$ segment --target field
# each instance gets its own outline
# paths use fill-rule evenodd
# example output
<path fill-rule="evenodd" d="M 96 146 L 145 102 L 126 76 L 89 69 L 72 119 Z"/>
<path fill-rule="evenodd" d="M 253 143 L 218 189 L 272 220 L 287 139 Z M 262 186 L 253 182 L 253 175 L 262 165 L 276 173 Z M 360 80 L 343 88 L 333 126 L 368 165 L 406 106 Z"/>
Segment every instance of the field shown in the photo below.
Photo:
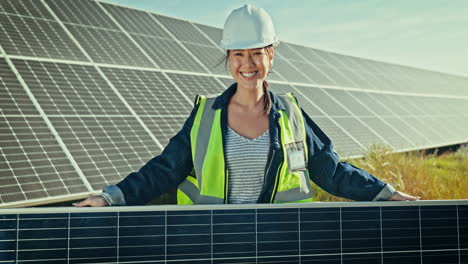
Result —
<path fill-rule="evenodd" d="M 428 155 L 423 152 L 399 153 L 391 153 L 388 148 L 381 146 L 373 146 L 367 153 L 363 159 L 347 160 L 352 164 L 365 170 L 376 176 L 384 181 L 393 185 L 397 190 L 402 191 L 415 196 L 420 196 L 422 200 L 464 199 L 468 199 L 468 147 L 462 147 L 458 151 L 437 155 L 437 153 Z M 316 201 L 345 201 L 345 199 L 338 198 L 327 193 L 314 185 L 314 197 Z"/>

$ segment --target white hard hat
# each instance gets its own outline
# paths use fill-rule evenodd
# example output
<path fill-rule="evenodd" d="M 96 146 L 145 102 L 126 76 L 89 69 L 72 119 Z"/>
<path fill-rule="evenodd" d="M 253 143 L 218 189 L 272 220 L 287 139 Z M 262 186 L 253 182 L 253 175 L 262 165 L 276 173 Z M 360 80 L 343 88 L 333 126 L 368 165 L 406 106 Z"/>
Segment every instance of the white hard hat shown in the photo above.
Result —
<path fill-rule="evenodd" d="M 233 10 L 226 20 L 224 25 L 223 34 L 223 38 L 220 46 L 226 50 L 237 49 L 246 49 L 259 48 L 271 45 L 272 43 L 275 47 L 279 42 L 277 38 L 271 18 L 265 10 L 261 8 L 256 8 L 249 4 L 243 5 L 243 7 Z"/>

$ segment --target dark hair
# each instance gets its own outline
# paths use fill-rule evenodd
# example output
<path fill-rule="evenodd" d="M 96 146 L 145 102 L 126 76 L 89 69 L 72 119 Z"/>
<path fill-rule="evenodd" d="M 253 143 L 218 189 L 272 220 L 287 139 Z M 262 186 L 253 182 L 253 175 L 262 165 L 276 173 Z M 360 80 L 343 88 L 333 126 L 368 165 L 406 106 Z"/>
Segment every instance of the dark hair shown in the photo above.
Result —
<path fill-rule="evenodd" d="M 264 94 L 263 100 L 264 104 L 264 112 L 267 116 L 270 112 L 272 104 L 271 99 L 269 92 L 269 83 L 265 80 L 264 79 L 262 86 L 262 87 Z M 272 44 L 271 45 L 264 47 L 264 49 L 268 57 L 270 58 L 273 56 L 274 48 Z M 228 65 L 228 59 L 230 51 L 231 50 L 226 50 L 226 54 L 224 57 L 216 66 L 223 62 L 224 60 L 224 64 L 227 71 Z M 269 73 L 271 72 L 270 70 Z"/>

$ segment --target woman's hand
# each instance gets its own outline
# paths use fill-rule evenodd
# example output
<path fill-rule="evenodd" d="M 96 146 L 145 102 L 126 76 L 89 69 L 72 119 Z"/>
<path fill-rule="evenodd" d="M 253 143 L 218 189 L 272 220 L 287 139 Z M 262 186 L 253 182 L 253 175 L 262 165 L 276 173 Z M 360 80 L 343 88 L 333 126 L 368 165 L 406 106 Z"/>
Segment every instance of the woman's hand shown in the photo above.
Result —
<path fill-rule="evenodd" d="M 99 195 L 95 195 L 95 196 L 88 197 L 88 198 L 80 202 L 75 203 L 71 204 L 76 207 L 82 207 L 86 206 L 97 207 L 108 206 L 108 204 L 103 197 Z"/>
<path fill-rule="evenodd" d="M 393 195 L 389 200 L 390 201 L 415 201 L 420 199 L 422 197 L 416 196 L 412 196 L 405 193 L 399 191 L 395 191 Z"/>

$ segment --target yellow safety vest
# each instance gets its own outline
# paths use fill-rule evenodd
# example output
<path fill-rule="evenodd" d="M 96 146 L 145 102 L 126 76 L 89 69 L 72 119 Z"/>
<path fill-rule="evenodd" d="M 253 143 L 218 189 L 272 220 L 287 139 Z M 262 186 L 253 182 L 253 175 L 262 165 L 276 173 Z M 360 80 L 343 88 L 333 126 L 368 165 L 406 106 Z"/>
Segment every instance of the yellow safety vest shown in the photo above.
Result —
<path fill-rule="evenodd" d="M 225 164 L 221 125 L 221 109 L 212 109 L 216 97 L 210 97 L 198 96 L 195 103 L 199 105 L 190 134 L 191 140 L 192 157 L 194 168 L 191 173 L 179 187 L 177 197 L 179 205 L 198 204 L 224 204 L 227 200 L 227 186 L 228 172 Z M 284 158 L 276 175 L 274 190 L 271 201 L 276 203 L 289 202 L 312 202 L 311 186 L 307 169 L 307 148 L 305 127 L 302 114 L 296 99 L 291 93 L 287 94 L 278 96 L 285 106 L 286 110 L 279 110 L 280 115 L 279 122 L 282 148 Z"/>

